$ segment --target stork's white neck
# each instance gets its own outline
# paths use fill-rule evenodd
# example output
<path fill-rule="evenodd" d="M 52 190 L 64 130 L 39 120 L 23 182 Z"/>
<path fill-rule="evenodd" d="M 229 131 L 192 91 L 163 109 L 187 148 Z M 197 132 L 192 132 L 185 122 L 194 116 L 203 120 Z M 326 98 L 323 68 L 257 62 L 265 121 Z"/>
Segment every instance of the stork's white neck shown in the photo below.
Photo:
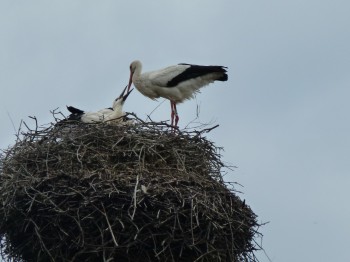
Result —
<path fill-rule="evenodd" d="M 142 69 L 142 63 L 138 60 L 134 61 L 131 64 L 131 65 L 133 72 L 133 78 L 137 78 L 141 75 Z"/>

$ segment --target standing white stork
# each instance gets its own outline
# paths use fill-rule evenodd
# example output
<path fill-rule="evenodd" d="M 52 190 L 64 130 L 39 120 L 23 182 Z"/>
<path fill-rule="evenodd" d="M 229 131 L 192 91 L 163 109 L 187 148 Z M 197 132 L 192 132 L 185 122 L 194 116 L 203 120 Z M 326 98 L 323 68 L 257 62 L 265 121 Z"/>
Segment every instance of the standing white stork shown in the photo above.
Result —
<path fill-rule="evenodd" d="M 128 90 L 129 90 L 132 84 L 144 95 L 154 100 L 159 97 L 163 97 L 170 100 L 171 106 L 171 125 L 176 127 L 179 120 L 179 118 L 176 107 L 176 104 L 182 102 L 187 99 L 193 98 L 195 93 L 199 92 L 199 89 L 215 81 L 227 81 L 228 77 L 226 67 L 222 66 L 206 66 L 187 64 L 183 63 L 167 67 L 156 71 L 148 72 L 141 74 L 142 68 L 142 63 L 137 60 L 130 63 L 130 76 Z"/>
<path fill-rule="evenodd" d="M 120 96 L 114 100 L 112 107 L 108 108 L 102 109 L 96 112 L 85 112 L 79 109 L 72 106 L 67 106 L 67 110 L 71 112 L 67 119 L 70 120 L 75 120 L 80 121 L 86 123 L 92 123 L 105 122 L 110 121 L 110 123 L 119 123 L 123 121 L 123 117 L 125 114 L 123 111 L 123 106 L 125 101 L 133 89 L 129 91 L 129 90 L 125 93 L 127 86 L 126 86 Z"/>

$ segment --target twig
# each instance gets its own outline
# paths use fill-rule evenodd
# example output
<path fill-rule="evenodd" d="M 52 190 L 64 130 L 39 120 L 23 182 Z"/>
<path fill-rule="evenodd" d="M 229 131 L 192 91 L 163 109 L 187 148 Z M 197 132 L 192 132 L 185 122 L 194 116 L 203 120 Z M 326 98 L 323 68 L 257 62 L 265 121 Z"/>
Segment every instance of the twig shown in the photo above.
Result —
<path fill-rule="evenodd" d="M 135 212 L 136 214 L 137 202 L 137 191 L 139 180 L 139 175 L 136 176 L 136 181 L 134 191 L 133 197 L 134 205 L 133 203 L 134 207 L 133 212 L 131 218 L 133 220 L 134 220 Z"/>
<path fill-rule="evenodd" d="M 115 237 L 110 223 L 105 209 L 103 204 L 102 202 L 103 214 L 104 215 L 109 228 L 109 230 L 113 239 L 114 244 L 118 247 L 119 245 L 117 242 Z"/>

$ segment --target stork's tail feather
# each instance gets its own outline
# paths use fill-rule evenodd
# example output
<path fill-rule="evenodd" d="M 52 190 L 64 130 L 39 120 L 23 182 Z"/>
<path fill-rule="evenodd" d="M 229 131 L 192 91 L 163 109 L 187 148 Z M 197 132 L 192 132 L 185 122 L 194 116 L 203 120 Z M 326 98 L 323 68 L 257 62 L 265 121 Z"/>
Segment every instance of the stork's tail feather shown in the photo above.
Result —
<path fill-rule="evenodd" d="M 227 81 L 228 80 L 228 76 L 226 72 L 221 76 L 221 77 L 216 80 L 221 81 Z"/>
<path fill-rule="evenodd" d="M 223 75 L 215 80 L 222 81 L 227 81 L 228 79 L 227 71 L 227 67 L 223 66 L 209 66 L 213 69 L 213 72 L 223 73 L 221 74 Z"/>

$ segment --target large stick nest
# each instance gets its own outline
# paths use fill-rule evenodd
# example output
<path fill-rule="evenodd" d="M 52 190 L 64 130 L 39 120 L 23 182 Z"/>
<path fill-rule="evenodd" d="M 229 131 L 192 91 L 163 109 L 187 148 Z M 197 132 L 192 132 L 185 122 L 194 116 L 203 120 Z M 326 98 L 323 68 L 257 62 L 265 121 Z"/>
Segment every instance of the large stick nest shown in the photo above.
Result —
<path fill-rule="evenodd" d="M 145 122 L 135 119 L 133 125 L 115 126 L 106 124 L 54 123 L 45 128 L 22 131 L 14 145 L 3 152 L 0 167 L 0 224 L 1 254 L 3 258 L 15 261 L 217 261 L 257 261 L 254 254 L 258 225 L 255 214 L 235 193 L 234 189 L 223 182 L 222 174 L 224 165 L 220 159 L 220 149 L 202 135 L 209 130 L 172 132 L 165 123 Z"/>

